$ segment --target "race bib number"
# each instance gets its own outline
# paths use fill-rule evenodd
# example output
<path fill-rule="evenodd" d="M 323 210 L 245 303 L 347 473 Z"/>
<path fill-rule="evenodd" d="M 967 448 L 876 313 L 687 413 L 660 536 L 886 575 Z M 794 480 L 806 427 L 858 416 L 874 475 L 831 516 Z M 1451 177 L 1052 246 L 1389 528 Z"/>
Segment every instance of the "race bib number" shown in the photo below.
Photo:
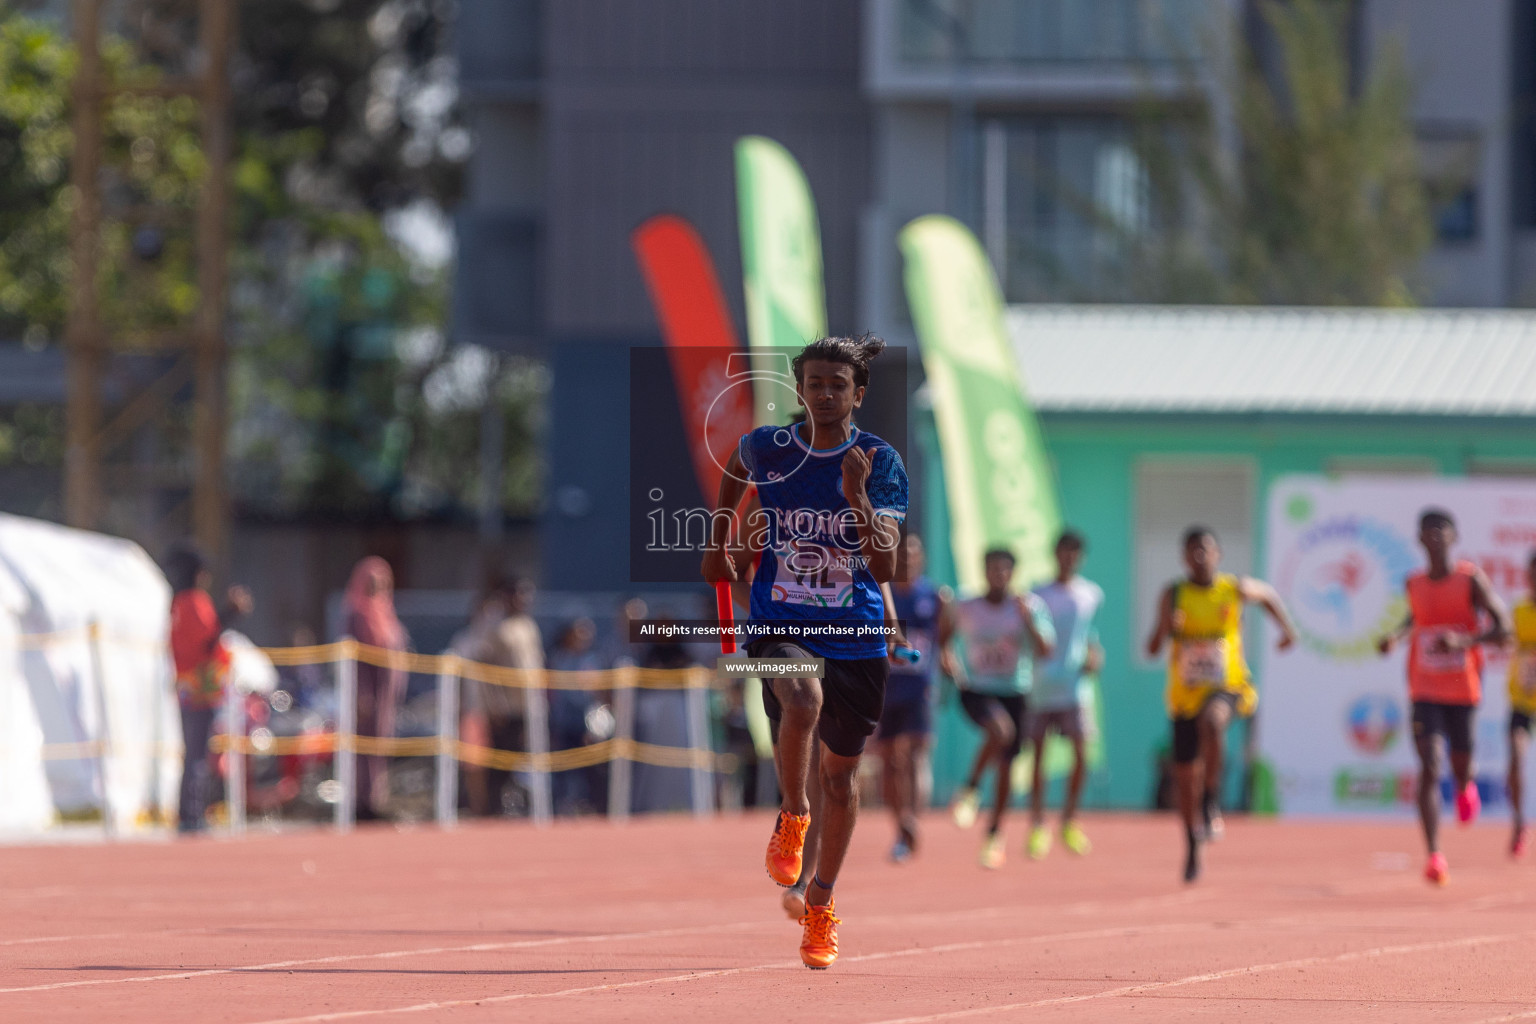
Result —
<path fill-rule="evenodd" d="M 1179 673 L 1184 683 L 1194 685 L 1226 685 L 1228 677 L 1228 645 L 1224 639 L 1181 640 L 1179 652 Z"/>
<path fill-rule="evenodd" d="M 969 666 L 973 675 L 981 676 L 1004 677 L 1012 676 L 1017 670 L 1020 651 L 1018 643 L 1010 638 L 971 638 L 967 644 Z"/>
<path fill-rule="evenodd" d="M 1446 640 L 1466 636 L 1462 632 L 1453 628 L 1427 628 L 1416 635 L 1418 665 L 1423 671 L 1438 673 L 1455 673 L 1464 671 L 1467 667 L 1467 649 L 1446 650 L 1443 645 Z"/>
<path fill-rule="evenodd" d="M 1536 697 L 1536 651 L 1523 651 L 1516 655 L 1516 679 L 1521 690 L 1528 696 Z"/>
<path fill-rule="evenodd" d="M 772 591 L 773 600 L 782 603 L 823 607 L 847 607 L 853 602 L 853 560 L 860 556 L 856 553 L 803 540 L 791 540 L 787 548 L 775 552 L 778 564 Z"/>

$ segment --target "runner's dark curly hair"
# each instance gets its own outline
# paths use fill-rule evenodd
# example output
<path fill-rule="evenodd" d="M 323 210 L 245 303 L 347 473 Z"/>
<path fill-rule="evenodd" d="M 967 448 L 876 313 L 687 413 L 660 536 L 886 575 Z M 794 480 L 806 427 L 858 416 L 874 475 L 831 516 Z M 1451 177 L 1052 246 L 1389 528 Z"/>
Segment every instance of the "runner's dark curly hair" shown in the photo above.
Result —
<path fill-rule="evenodd" d="M 885 349 L 886 343 L 879 337 L 867 333 L 856 337 L 828 337 L 811 342 L 793 359 L 792 368 L 796 381 L 803 384 L 803 367 L 806 361 L 817 360 L 844 364 L 852 366 L 855 386 L 866 387 L 869 380 L 869 363 Z"/>

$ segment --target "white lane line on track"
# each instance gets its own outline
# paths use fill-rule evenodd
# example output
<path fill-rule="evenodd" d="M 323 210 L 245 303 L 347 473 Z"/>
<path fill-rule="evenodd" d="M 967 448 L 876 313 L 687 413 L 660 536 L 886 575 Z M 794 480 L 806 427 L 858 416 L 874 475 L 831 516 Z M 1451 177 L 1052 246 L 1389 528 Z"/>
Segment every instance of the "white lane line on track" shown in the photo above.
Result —
<path fill-rule="evenodd" d="M 1527 1011 L 1519 1011 L 1499 1016 L 1480 1019 L 1471 1024 L 1503 1024 L 1509 1022 L 1536 1018 L 1536 1009 Z"/>
<path fill-rule="evenodd" d="M 0 995 L 113 985 L 192 979 L 242 973 L 255 973 L 357 961 L 478 952 L 496 952 L 561 945 L 676 937 L 730 931 L 782 928 L 782 918 L 776 921 L 766 917 L 761 920 L 710 924 L 673 929 L 558 937 L 545 939 L 432 947 L 371 953 L 341 954 L 326 957 L 288 960 L 268 963 L 124 977 L 82 979 L 0 989 Z M 1024 905 L 1001 905 L 960 912 L 935 911 L 912 914 L 877 916 L 866 919 L 871 924 L 921 921 L 937 917 L 947 921 L 993 917 L 1027 910 Z M 1117 905 L 1120 910 L 1136 907 L 1160 907 L 1168 903 L 1192 902 L 1183 894 L 1136 899 Z M 1060 912 L 1073 914 L 1098 911 L 1106 906 L 1100 901 L 1085 901 L 1064 906 Z"/>
<path fill-rule="evenodd" d="M 771 970 L 804 969 L 803 963 L 795 960 L 666 976 L 618 983 L 609 983 L 545 992 L 527 992 L 415 1004 L 388 1008 L 341 1011 L 263 1021 L 258 1024 L 314 1024 L 367 1017 L 414 1013 L 479 1005 L 492 1005 L 621 990 L 657 984 L 687 982 Z M 1196 930 L 1212 927 L 1199 922 L 1158 925 L 1131 926 L 1085 931 L 972 941 L 925 947 L 918 947 L 839 958 L 839 964 L 867 962 L 930 954 L 939 954 L 1018 945 L 1124 937 L 1129 935 Z"/>
<path fill-rule="evenodd" d="M 172 929 L 149 932 L 125 932 L 54 936 L 46 936 L 27 938 L 0 940 L 0 947 L 66 942 L 131 938 L 152 938 L 162 936 L 201 934 L 215 930 L 207 928 L 197 929 Z"/>
<path fill-rule="evenodd" d="M 88 979 L 0 989 L 0 994 L 25 993 L 84 987 L 189 979 L 243 973 L 256 973 L 300 967 L 366 960 L 403 958 L 451 953 L 505 951 L 568 944 L 663 938 L 765 926 L 760 922 L 738 922 L 684 928 L 578 936 L 566 936 L 546 939 L 436 947 L 370 953 L 344 954 L 318 958 L 297 959 L 252 965 L 205 969 L 119 978 Z"/>
<path fill-rule="evenodd" d="M 1281 970 L 1346 963 L 1353 961 L 1498 943 L 1536 936 L 1536 930 L 1513 933 L 1475 936 L 1425 943 L 1377 947 L 1330 956 L 1317 956 L 1253 965 L 1194 975 L 1162 982 L 1152 982 L 1114 988 L 1094 993 L 972 1008 L 935 1014 L 886 1019 L 872 1024 L 925 1024 L 987 1014 L 1040 1008 L 1151 993 L 1177 987 Z M 1517 1018 L 1496 1018 L 1502 1020 Z"/>

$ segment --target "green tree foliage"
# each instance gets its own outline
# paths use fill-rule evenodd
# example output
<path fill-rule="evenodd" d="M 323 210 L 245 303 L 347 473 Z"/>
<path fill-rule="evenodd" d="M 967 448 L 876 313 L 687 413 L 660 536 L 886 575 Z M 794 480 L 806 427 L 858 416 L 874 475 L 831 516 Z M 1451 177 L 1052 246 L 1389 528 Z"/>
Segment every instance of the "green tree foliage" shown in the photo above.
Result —
<path fill-rule="evenodd" d="M 1274 44 L 1270 66 L 1234 31 L 1230 71 L 1221 82 L 1235 132 L 1236 152 L 1218 136 L 1218 124 L 1207 104 L 1187 120 L 1150 101 L 1138 133 L 1153 208 L 1163 227 L 1132 243 L 1132 288 L 1137 297 L 1151 301 L 1370 306 L 1412 304 L 1414 275 L 1433 238 L 1428 195 L 1418 167 L 1410 110 L 1411 84 L 1400 49 L 1392 44 L 1378 50 L 1356 87 L 1349 58 L 1344 4 L 1319 0 L 1266 1 L 1260 5 L 1263 24 Z"/>
<path fill-rule="evenodd" d="M 479 502 L 478 437 L 484 401 L 499 404 L 507 459 L 502 507 L 524 513 L 537 501 L 539 470 L 533 434 L 546 380 L 541 367 L 446 344 L 447 266 L 419 255 L 387 226 L 403 212 L 430 219 L 456 197 L 470 138 L 456 118 L 454 66 L 446 51 L 447 0 L 241 0 L 233 68 L 236 139 L 231 265 L 231 460 L 236 502 L 257 513 L 394 517 L 453 512 Z M 26 16 L 0 0 L 0 337 L 23 337 L 35 347 L 58 343 L 67 307 L 69 256 L 72 50 L 62 26 Z M 202 167 L 193 102 L 138 93 L 113 100 L 107 113 L 107 222 L 103 238 L 103 317 L 120 341 L 183 323 L 197 304 L 190 225 Z M 128 0 L 137 45 L 109 35 L 104 44 L 105 74 L 122 82 L 179 72 L 195 30 L 185 5 Z M 134 255 L 134 233 L 153 228 L 153 259 Z M 0 436 L 0 462 L 22 448 Z M 57 438 L 27 448 L 54 457 Z"/>
<path fill-rule="evenodd" d="M 0 19 L 0 210 L 0 331 L 39 347 L 60 338 L 65 317 L 70 276 L 69 225 L 77 195 L 67 182 L 73 143 L 70 122 L 70 85 L 75 65 L 74 52 L 51 25 L 13 15 Z M 106 105 L 104 121 L 104 186 L 117 209 L 135 211 L 154 204 L 167 218 L 184 220 L 192 208 L 203 169 L 194 104 L 188 99 L 123 94 Z M 192 284 L 190 240 L 186 231 L 167 231 L 167 245 L 155 261 L 128 259 L 132 235 L 140 225 L 127 218 L 114 218 L 103 227 L 102 319 L 123 337 L 182 322 L 196 307 L 196 290 Z M 121 40 L 109 40 L 103 51 L 103 74 L 108 82 L 141 81 L 153 75 Z"/>

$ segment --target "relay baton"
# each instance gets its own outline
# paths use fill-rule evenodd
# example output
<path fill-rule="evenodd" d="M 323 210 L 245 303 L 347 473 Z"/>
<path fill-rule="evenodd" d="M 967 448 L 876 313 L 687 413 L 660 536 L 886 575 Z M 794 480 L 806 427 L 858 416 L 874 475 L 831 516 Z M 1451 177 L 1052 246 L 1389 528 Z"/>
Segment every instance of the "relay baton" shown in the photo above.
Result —
<path fill-rule="evenodd" d="M 737 650 L 733 629 L 733 607 L 730 584 L 727 580 L 720 580 L 715 582 L 717 617 L 721 631 L 720 638 L 722 654 L 735 654 Z"/>
<path fill-rule="evenodd" d="M 892 653 L 892 657 L 898 660 L 914 665 L 920 662 L 921 654 L 917 649 L 904 646 L 897 646 Z"/>

